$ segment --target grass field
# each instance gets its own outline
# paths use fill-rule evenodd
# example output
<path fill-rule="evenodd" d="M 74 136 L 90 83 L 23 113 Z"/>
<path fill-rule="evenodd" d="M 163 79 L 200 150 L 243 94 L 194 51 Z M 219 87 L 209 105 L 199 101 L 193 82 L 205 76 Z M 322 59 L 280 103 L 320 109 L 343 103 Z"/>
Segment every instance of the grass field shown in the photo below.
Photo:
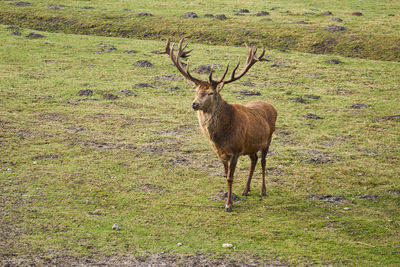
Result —
<path fill-rule="evenodd" d="M 48 31 L 82 34 L 126 37 L 156 40 L 173 36 L 178 39 L 185 36 L 196 43 L 239 46 L 249 42 L 275 49 L 287 49 L 320 54 L 326 53 L 354 57 L 382 60 L 400 61 L 400 45 L 400 2 L 388 0 L 376 2 L 371 0 L 363 1 L 348 0 L 344 1 L 254 1 L 250 4 L 244 0 L 232 1 L 220 0 L 211 4 L 204 1 L 179 1 L 175 0 L 157 1 L 64 1 L 51 2 L 32 0 L 29 5 L 16 5 L 14 1 L 0 1 L 0 23 Z M 187 12 L 195 12 L 199 18 L 181 18 Z M 227 19 L 223 20 L 215 18 L 219 14 L 224 14 Z M 263 11 L 269 15 L 258 16 Z M 238 12 L 247 8 L 248 13 Z M 215 17 L 205 17 L 210 13 Z M 147 17 L 142 13 L 152 14 Z"/>
<path fill-rule="evenodd" d="M 0 260 L 3 265 L 83 264 L 96 265 L 163 263 L 180 265 L 231 264 L 394 266 L 400 265 L 400 243 L 399 212 L 400 198 L 399 135 L 400 63 L 347 57 L 276 50 L 267 50 L 268 62 L 257 63 L 243 79 L 224 88 L 222 94 L 226 101 L 245 103 L 256 100 L 267 100 L 278 109 L 277 129 L 267 160 L 267 197 L 259 198 L 261 172 L 258 164 L 249 197 L 240 196 L 246 181 L 250 163 L 247 157 L 239 157 L 233 191 L 241 197 L 232 213 L 226 213 L 218 191 L 227 189 L 222 165 L 199 129 L 195 112 L 190 108 L 194 93 L 186 84 L 168 57 L 150 52 L 165 47 L 161 40 L 144 40 L 35 31 L 27 28 L 10 28 L 8 24 L 0 26 L 0 222 Z M 190 58 L 191 70 L 202 64 L 219 64 L 217 75 L 222 73 L 226 63 L 245 55 L 245 47 L 216 45 L 192 42 L 189 47 L 194 49 Z M 168 1 L 145 3 L 140 7 L 117 2 L 110 4 L 79 1 L 79 6 L 93 6 L 94 9 L 76 9 L 77 13 L 94 12 L 111 14 L 125 8 L 172 17 L 188 9 L 203 6 L 202 1 L 195 1 L 177 10 L 168 7 Z M 383 0 L 375 9 L 386 20 L 386 12 L 398 12 L 398 7 Z M 278 5 L 300 13 L 312 8 L 300 2 L 282 2 Z M 43 2 L 31 1 L 32 6 L 22 7 L 38 14 L 50 12 Z M 2 0 L 2 13 L 22 9 Z M 239 0 L 234 7 L 226 7 L 221 0 L 221 11 L 226 12 L 243 6 Z M 143 59 L 154 64 L 150 69 L 136 66 Z M 361 7 L 371 11 L 372 1 L 356 2 Z M 325 8 L 338 13 L 339 7 L 331 3 Z M 242 95 L 244 90 L 262 94 L 248 97 Z M 42 34 L 44 38 L 25 38 L 30 33 Z M 343 10 L 351 10 L 355 1 L 348 1 Z M 79 95 L 80 90 L 91 90 L 93 95 Z M 223 248 L 222 243 L 231 243 L 234 248 Z M 115 222 L 120 226 L 119 232 L 111 228 Z M 320 11 L 324 6 L 322 2 L 314 7 Z M 203 8 L 201 15 L 213 11 Z M 73 16 L 60 8 L 65 16 Z"/>

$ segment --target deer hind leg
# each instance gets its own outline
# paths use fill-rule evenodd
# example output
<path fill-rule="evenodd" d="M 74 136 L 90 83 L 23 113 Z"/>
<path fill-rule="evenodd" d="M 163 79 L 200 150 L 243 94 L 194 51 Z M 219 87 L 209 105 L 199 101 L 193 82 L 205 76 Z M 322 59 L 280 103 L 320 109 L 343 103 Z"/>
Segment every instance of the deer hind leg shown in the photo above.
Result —
<path fill-rule="evenodd" d="M 257 154 L 251 154 L 253 155 L 249 155 L 251 162 L 250 171 L 247 183 L 245 188 L 244 189 L 242 193 L 243 196 L 246 196 L 250 190 L 250 187 L 251 181 L 254 171 L 258 158 Z"/>
<path fill-rule="evenodd" d="M 223 159 L 222 163 L 223 161 L 224 169 L 224 177 L 227 178 L 228 174 L 228 169 L 229 161 L 224 161 Z"/>
<path fill-rule="evenodd" d="M 267 145 L 264 149 L 263 148 L 261 152 L 262 159 L 261 157 L 262 173 L 262 180 L 261 191 L 260 195 L 262 196 L 266 196 L 266 191 L 265 178 L 265 174 L 266 158 L 269 148 L 271 140 L 272 139 L 269 139 Z"/>
<path fill-rule="evenodd" d="M 233 200 L 232 187 L 234 174 L 237 162 L 237 160 L 239 156 L 239 154 L 234 154 L 230 159 L 228 168 L 228 172 L 227 181 L 228 187 L 227 198 L 225 207 L 225 211 L 228 212 L 232 212 L 233 208 Z"/>

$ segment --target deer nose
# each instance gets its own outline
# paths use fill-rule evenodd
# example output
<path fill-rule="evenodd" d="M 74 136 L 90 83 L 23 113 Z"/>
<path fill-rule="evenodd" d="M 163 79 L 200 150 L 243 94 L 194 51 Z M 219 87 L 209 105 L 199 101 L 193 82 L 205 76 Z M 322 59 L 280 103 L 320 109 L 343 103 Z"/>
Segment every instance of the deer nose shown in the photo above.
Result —
<path fill-rule="evenodd" d="M 198 110 L 199 108 L 199 104 L 195 102 L 192 103 L 192 107 L 194 110 Z"/>

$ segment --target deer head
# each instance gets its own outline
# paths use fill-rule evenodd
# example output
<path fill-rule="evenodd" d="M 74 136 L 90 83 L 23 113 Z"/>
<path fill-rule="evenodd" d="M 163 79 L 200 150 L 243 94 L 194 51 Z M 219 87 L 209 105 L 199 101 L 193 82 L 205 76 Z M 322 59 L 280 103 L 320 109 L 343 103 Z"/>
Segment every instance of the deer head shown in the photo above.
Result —
<path fill-rule="evenodd" d="M 191 107 L 195 110 L 201 110 L 204 112 L 211 112 L 215 106 L 219 101 L 221 97 L 219 93 L 223 88 L 225 84 L 228 84 L 237 80 L 244 76 L 251 67 L 257 62 L 267 60 L 263 57 L 266 51 L 263 49 L 259 57 L 256 56 L 257 48 L 253 46 L 249 47 L 246 43 L 247 55 L 246 62 L 241 71 L 237 75 L 236 72 L 240 64 L 240 57 L 238 62 L 233 70 L 229 79 L 225 79 L 229 68 L 229 62 L 224 73 L 220 80 L 214 80 L 212 76 L 213 74 L 213 64 L 208 79 L 209 80 L 201 80 L 192 76 L 189 71 L 189 64 L 187 64 L 186 71 L 181 63 L 180 58 L 186 58 L 192 50 L 184 51 L 188 44 L 183 47 L 182 46 L 184 39 L 183 37 L 178 44 L 178 49 L 176 53 L 174 53 L 174 47 L 175 43 L 171 44 L 169 38 L 167 41 L 165 51 L 159 51 L 158 54 L 168 54 L 174 64 L 184 77 L 189 85 L 196 90 L 196 95 Z"/>

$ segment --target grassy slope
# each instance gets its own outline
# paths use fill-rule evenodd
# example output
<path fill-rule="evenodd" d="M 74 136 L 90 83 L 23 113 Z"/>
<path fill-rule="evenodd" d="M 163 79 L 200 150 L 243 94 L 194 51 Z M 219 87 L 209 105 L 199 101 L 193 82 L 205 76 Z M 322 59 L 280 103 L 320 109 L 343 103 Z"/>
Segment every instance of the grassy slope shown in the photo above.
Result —
<path fill-rule="evenodd" d="M 257 166 L 251 194 L 235 205 L 235 213 L 223 213 L 223 203 L 209 198 L 220 189 L 225 189 L 221 164 L 198 129 L 196 117 L 190 106 L 193 95 L 182 80 L 155 80 L 154 76 L 177 72 L 166 56 L 148 53 L 163 46 L 162 42 L 44 33 L 47 38 L 34 40 L 23 38 L 31 31 L 23 30 L 21 36 L 11 36 L 4 25 L 0 29 L 0 98 L 1 150 L 0 173 L 2 240 L 0 250 L 2 259 L 30 254 L 51 258 L 58 255 L 143 254 L 165 251 L 172 254 L 201 252 L 216 255 L 229 252 L 220 246 L 226 242 L 234 244 L 233 255 L 258 255 L 268 261 L 276 259 L 283 263 L 302 264 L 399 265 L 399 216 L 400 172 L 398 164 L 400 123 L 393 121 L 372 121 L 378 117 L 399 114 L 399 63 L 343 58 L 338 57 L 344 63 L 336 65 L 326 63 L 328 56 L 268 51 L 271 62 L 256 65 L 241 81 L 224 89 L 223 95 L 226 100 L 244 103 L 253 100 L 269 100 L 279 111 L 278 127 L 268 159 L 269 172 L 267 198 L 259 199 L 260 168 Z M 208 63 L 224 64 L 244 54 L 244 48 L 216 46 L 191 45 L 195 50 L 191 58 L 192 66 Z M 235 180 L 234 192 L 240 193 L 245 183 L 249 160 L 241 156 Z M 344 203 L 331 203 L 307 198 L 315 194 L 343 196 L 349 200 Z M 307 94 L 318 95 L 322 98 L 303 105 L 289 100 Z M 243 99 L 235 91 L 244 89 L 260 91 L 262 96 Z M 136 60 L 150 60 L 156 67 L 148 69 L 133 66 Z M 331 158 L 331 162 L 317 165 L 306 161 L 311 157 Z M 100 42 L 114 45 L 118 50 L 96 54 L 101 49 Z M 92 102 L 76 93 L 82 89 L 93 89 Z M 373 105 L 365 109 L 349 109 L 354 102 Z M 121 96 L 116 100 L 103 100 L 102 95 L 107 92 Z M 324 120 L 309 120 L 303 116 L 308 113 L 319 114 Z M 378 195 L 377 201 L 369 201 L 358 197 L 365 194 Z M 121 89 L 131 89 L 137 96 L 119 95 Z M 148 82 L 154 88 L 135 88 L 134 84 Z M 110 229 L 117 222 L 122 229 L 118 233 Z M 171 86 L 180 86 L 180 90 L 173 92 L 164 89 Z M 257 85 L 250 88 L 243 85 L 244 80 Z M 136 49 L 136 54 L 122 53 L 127 49 Z M 100 215 L 91 214 L 99 208 Z"/>
<path fill-rule="evenodd" d="M 33 0 L 31 6 L 22 7 L 10 5 L 10 1 L 0 1 L 0 23 L 33 28 L 39 30 L 53 31 L 97 35 L 130 37 L 144 39 L 158 39 L 173 36 L 177 37 L 186 36 L 199 43 L 237 45 L 250 42 L 276 49 L 290 49 L 314 53 L 326 53 L 373 59 L 400 61 L 399 39 L 400 23 L 400 4 L 393 1 L 343 1 L 282 1 L 276 2 L 254 1 L 250 7 L 246 1 L 230 1 L 222 0 L 212 4 L 206 4 L 202 1 L 133 1 L 56 1 L 66 6 L 55 10 L 48 8 L 48 2 Z M 217 14 L 224 13 L 230 19 L 223 21 L 203 17 L 208 13 Z M 328 32 L 324 28 L 332 24 L 344 26 L 346 31 Z M 201 17 L 197 19 L 182 19 L 181 15 L 188 11 L 194 11 Z M 251 13 L 244 16 L 234 16 L 235 12 L 246 7 Z M 263 17 L 251 16 L 262 10 L 270 12 L 269 16 Z M 137 17 L 138 12 L 151 12 L 154 17 Z M 330 17 L 340 17 L 344 22 L 332 22 Z M 332 16 L 320 15 L 325 10 L 332 11 Z M 361 17 L 351 15 L 356 11 L 364 13 Z M 305 21 L 309 24 L 294 24 L 299 21 Z M 94 9 L 82 9 L 89 6 Z M 272 21 L 263 21 L 266 17 Z"/>

